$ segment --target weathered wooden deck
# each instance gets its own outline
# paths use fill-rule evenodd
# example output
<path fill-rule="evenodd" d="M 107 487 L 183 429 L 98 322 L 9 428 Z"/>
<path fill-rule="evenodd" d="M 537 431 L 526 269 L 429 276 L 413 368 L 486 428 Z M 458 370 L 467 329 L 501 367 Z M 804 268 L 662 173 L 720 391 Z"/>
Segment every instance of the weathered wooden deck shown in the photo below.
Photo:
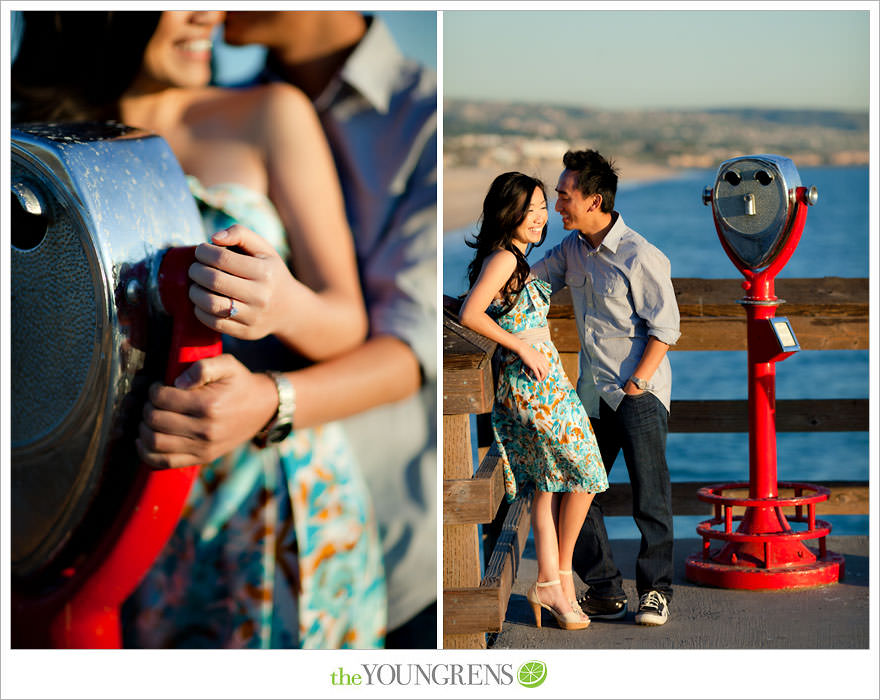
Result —
<path fill-rule="evenodd" d="M 525 548 L 507 608 L 501 633 L 489 635 L 488 646 L 495 649 L 541 648 L 550 649 L 869 649 L 869 542 L 867 536 L 831 536 L 827 539 L 828 549 L 845 556 L 845 577 L 840 583 L 803 589 L 774 591 L 741 591 L 700 586 L 685 580 L 685 558 L 700 551 L 700 540 L 683 532 L 685 539 L 676 539 L 676 568 L 670 621 L 662 627 L 639 626 L 632 622 L 637 603 L 634 579 L 638 540 L 613 540 L 614 557 L 624 576 L 624 587 L 630 601 L 627 617 L 614 621 L 595 620 L 586 630 L 572 632 L 559 629 L 548 612 L 544 613 L 541 630 L 536 628 L 531 608 L 525 597 L 527 589 L 536 578 L 537 566 L 531 546 Z"/>

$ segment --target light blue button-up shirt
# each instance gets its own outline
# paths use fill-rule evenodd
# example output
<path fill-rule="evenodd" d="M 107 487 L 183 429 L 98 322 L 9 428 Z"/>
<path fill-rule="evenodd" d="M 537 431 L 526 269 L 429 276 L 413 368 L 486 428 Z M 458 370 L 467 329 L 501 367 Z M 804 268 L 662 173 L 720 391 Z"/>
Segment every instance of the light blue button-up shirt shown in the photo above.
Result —
<path fill-rule="evenodd" d="M 640 361 L 651 335 L 668 345 L 674 345 L 680 336 L 680 317 L 672 283 L 670 263 L 664 254 L 638 233 L 626 226 L 621 216 L 614 211 L 615 222 L 598 247 L 594 248 L 580 232 L 574 231 L 531 268 L 534 275 L 551 283 L 554 292 L 567 284 L 571 292 L 580 345 L 577 391 L 589 416 L 598 418 L 600 397 L 615 411 L 625 396 L 623 387 Z M 648 382 L 648 391 L 658 397 L 668 411 L 670 406 L 671 372 L 668 356 L 664 356 L 660 365 Z"/>
<path fill-rule="evenodd" d="M 335 160 L 343 190 L 347 217 L 354 236 L 361 280 L 370 322 L 370 335 L 391 335 L 407 343 L 420 362 L 424 380 L 420 393 L 406 400 L 383 406 L 346 420 L 344 424 L 370 487 L 382 538 L 388 579 L 388 628 L 393 629 L 436 599 L 437 439 L 436 431 L 437 321 L 437 85 L 435 72 L 401 56 L 386 25 L 374 16 L 368 30 L 341 70 L 315 102 Z"/>

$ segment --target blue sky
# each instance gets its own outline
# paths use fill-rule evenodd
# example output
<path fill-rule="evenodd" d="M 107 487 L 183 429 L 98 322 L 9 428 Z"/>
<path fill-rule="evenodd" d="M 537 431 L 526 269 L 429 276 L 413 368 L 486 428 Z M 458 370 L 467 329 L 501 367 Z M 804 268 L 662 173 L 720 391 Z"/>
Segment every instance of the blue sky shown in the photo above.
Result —
<path fill-rule="evenodd" d="M 822 108 L 867 111 L 869 106 L 870 16 L 868 10 L 747 10 L 714 10 L 446 11 L 443 18 L 444 64 L 444 96 L 557 103 L 611 109 L 742 107 Z"/>

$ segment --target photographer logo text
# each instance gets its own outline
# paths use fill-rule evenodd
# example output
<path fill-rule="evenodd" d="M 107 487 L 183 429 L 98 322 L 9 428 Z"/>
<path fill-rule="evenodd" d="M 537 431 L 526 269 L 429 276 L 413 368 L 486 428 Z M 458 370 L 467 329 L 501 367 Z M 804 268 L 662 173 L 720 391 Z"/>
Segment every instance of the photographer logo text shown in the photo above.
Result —
<path fill-rule="evenodd" d="M 516 682 L 524 687 L 531 688 L 537 687 L 543 683 L 547 675 L 546 665 L 539 661 L 530 661 L 523 664 L 516 669 L 510 664 L 361 664 L 356 669 L 339 667 L 330 674 L 331 686 L 388 686 L 392 685 L 413 686 L 509 686 Z"/>

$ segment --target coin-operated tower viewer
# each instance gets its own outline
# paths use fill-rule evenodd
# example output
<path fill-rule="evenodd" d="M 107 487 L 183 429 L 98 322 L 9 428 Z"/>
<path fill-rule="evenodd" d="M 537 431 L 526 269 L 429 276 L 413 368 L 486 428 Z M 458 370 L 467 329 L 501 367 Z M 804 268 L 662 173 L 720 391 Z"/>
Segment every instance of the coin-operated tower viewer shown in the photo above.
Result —
<path fill-rule="evenodd" d="M 774 279 L 794 253 L 804 228 L 808 207 L 818 202 L 816 187 L 803 187 L 795 164 L 788 158 L 767 154 L 733 158 L 720 164 L 714 186 L 704 189 L 703 203 L 711 206 L 716 230 L 726 254 L 744 276 L 745 297 L 739 301 L 746 309 L 748 353 L 749 482 L 705 487 L 698 492 L 698 499 L 714 504 L 714 517 L 698 525 L 697 532 L 704 539 L 702 552 L 687 558 L 686 577 L 694 582 L 728 588 L 773 589 L 811 586 L 837 582 L 843 576 L 844 557 L 826 550 L 825 539 L 832 527 L 815 517 L 816 504 L 829 498 L 827 488 L 807 483 L 778 482 L 775 415 L 775 364 L 801 349 L 788 319 L 775 316 L 776 308 L 785 301 L 774 296 Z M 748 488 L 748 498 L 725 496 L 725 491 Z M 805 547 L 804 540 L 819 539 L 818 551 Z M 793 497 L 779 497 L 779 488 L 793 491 Z M 734 506 L 746 509 L 741 517 L 732 515 Z M 794 508 L 794 513 L 786 517 L 782 507 Z M 712 540 L 721 541 L 722 547 L 712 550 Z"/>

